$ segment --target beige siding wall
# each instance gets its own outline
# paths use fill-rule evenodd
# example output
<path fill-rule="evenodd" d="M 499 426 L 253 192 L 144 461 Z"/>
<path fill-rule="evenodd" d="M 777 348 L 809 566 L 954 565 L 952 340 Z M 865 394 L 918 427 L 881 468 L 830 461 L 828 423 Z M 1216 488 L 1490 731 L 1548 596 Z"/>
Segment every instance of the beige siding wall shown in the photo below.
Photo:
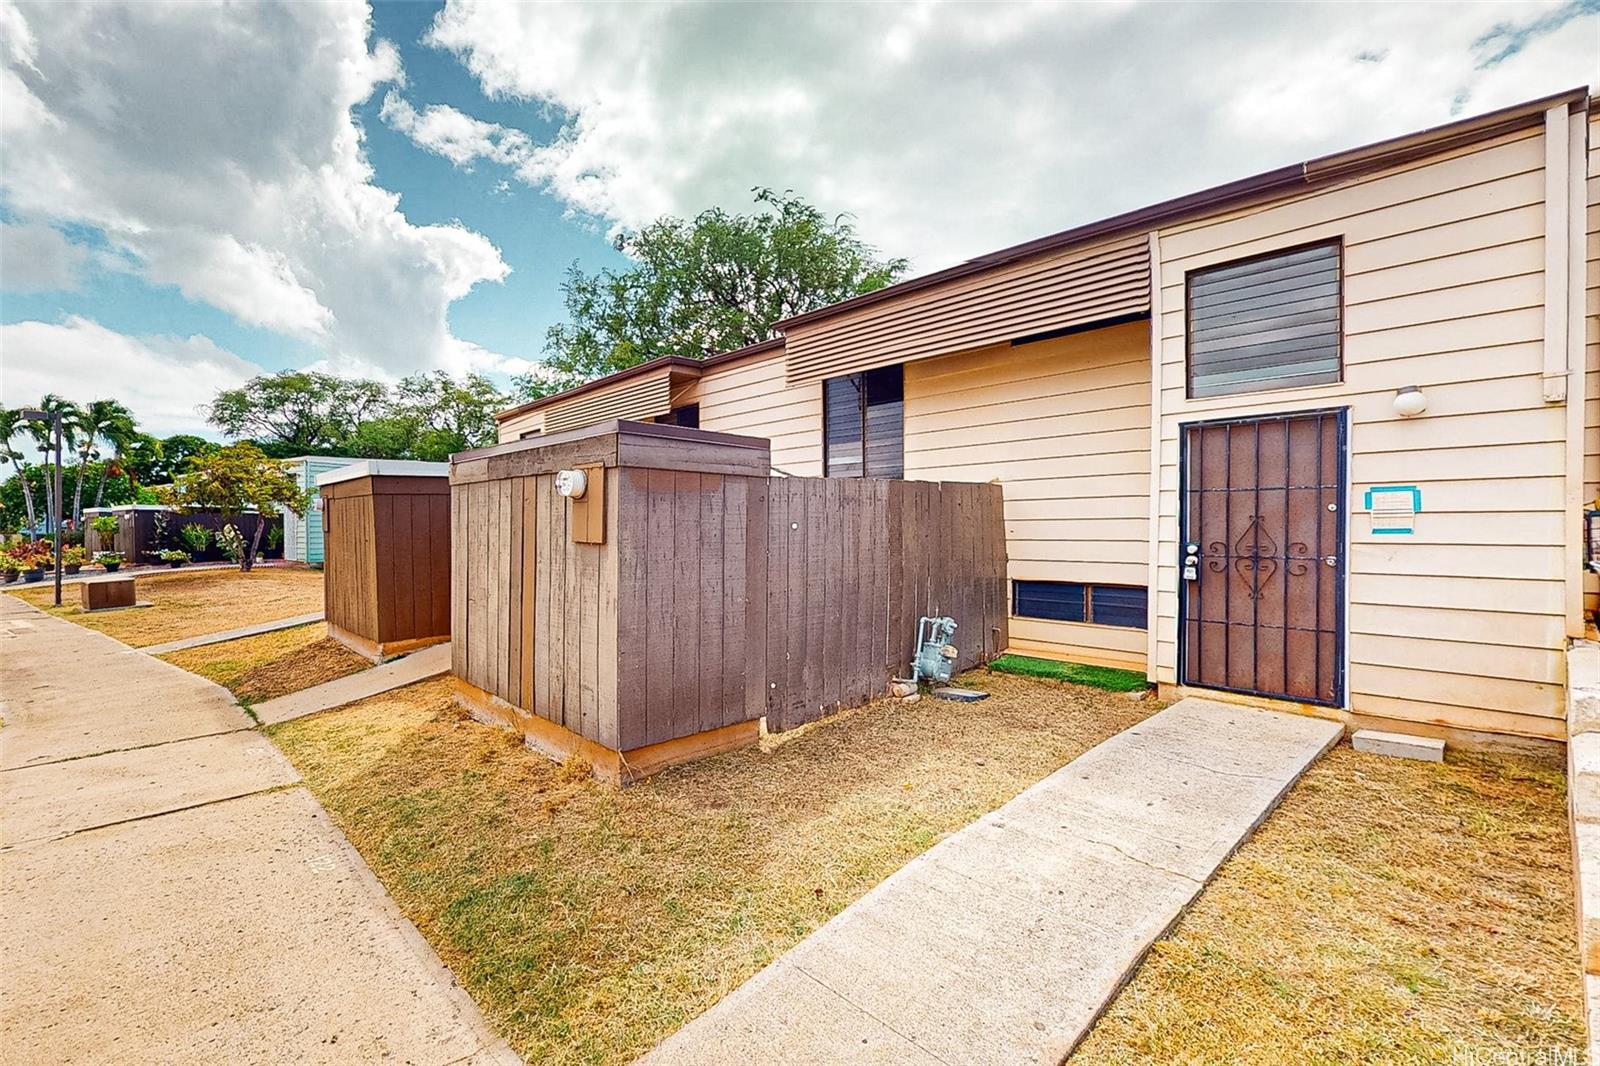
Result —
<path fill-rule="evenodd" d="M 795 475 L 818 476 L 822 475 L 821 385 L 786 386 L 784 371 L 784 354 L 782 350 L 707 369 L 701 379 L 673 398 L 675 406 L 699 402 L 701 429 L 762 437 L 771 440 L 773 468 Z"/>
<path fill-rule="evenodd" d="M 498 439 L 501 444 L 522 439 L 528 435 L 537 435 L 544 432 L 544 410 L 540 409 L 523 413 L 498 422 Z"/>
<path fill-rule="evenodd" d="M 1148 575 L 1150 432 L 1149 325 L 1140 322 L 1017 347 L 1006 345 L 905 364 L 905 476 L 909 479 L 977 481 L 998 480 L 1003 483 L 1010 579 L 1147 585 Z M 1010 650 L 1142 670 L 1146 662 L 1145 630 L 1011 618 Z"/>
<path fill-rule="evenodd" d="M 1177 531 L 1179 427 L 1186 420 L 1348 406 L 1350 413 L 1348 696 L 1353 712 L 1415 724 L 1561 738 L 1565 623 L 1564 538 L 1565 407 L 1542 401 L 1543 131 L 1532 130 L 1270 206 L 1167 229 L 1159 233 L 1160 411 L 1157 672 L 1162 681 L 1177 681 Z M 1342 384 L 1195 401 L 1185 399 L 1183 279 L 1186 271 L 1333 236 L 1345 240 L 1345 380 Z M 1424 503 L 1412 539 L 1372 537 L 1361 503 L 1365 488 L 1381 483 L 1416 483 Z M 1399 419 L 1390 406 L 1396 389 L 1413 383 L 1424 388 L 1429 410 L 1415 419 Z"/>
<path fill-rule="evenodd" d="M 1588 147 L 1585 170 L 1586 180 L 1585 260 L 1586 266 L 1584 313 L 1586 382 L 1585 397 L 1585 507 L 1593 506 L 1600 493 L 1600 111 L 1588 116 Z M 1585 607 L 1590 613 L 1600 606 L 1600 578 L 1590 572 L 1585 573 Z"/>

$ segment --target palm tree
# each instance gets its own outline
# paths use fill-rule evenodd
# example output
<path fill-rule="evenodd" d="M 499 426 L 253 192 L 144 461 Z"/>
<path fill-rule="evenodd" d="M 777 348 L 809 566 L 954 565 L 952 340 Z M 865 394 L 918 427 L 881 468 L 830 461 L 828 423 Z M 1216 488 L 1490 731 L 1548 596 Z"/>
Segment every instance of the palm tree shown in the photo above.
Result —
<path fill-rule="evenodd" d="M 27 516 L 30 540 L 37 532 L 37 517 L 32 492 L 31 484 L 27 478 L 22 464 L 23 452 L 11 446 L 11 439 L 17 432 L 21 424 L 20 412 L 16 410 L 0 410 L 0 453 L 0 457 L 10 461 L 21 484 Z"/>
<path fill-rule="evenodd" d="M 134 431 L 133 415 L 123 404 L 114 400 L 96 400 L 79 410 L 77 421 L 78 445 L 78 465 L 71 516 L 76 526 L 81 520 L 83 479 L 87 464 L 98 443 L 103 440 L 115 448 L 117 438 L 128 439 Z M 103 492 L 105 470 L 102 466 L 100 485 Z"/>
<path fill-rule="evenodd" d="M 47 394 L 40 400 L 39 409 L 52 413 L 59 413 L 62 421 L 63 451 L 71 451 L 76 445 L 78 427 L 81 420 L 81 412 L 77 405 L 55 394 Z M 52 456 L 54 427 L 53 420 L 42 420 L 29 423 L 28 428 L 45 457 L 43 465 L 50 467 L 53 462 Z M 59 505 L 54 493 L 54 470 L 48 470 L 45 482 L 45 514 L 47 524 L 52 521 Z"/>
<path fill-rule="evenodd" d="M 112 461 L 102 465 L 95 495 L 94 506 L 101 507 L 108 474 L 115 465 L 118 475 L 128 472 L 130 488 L 136 488 L 136 483 L 129 465 L 130 454 L 140 445 L 142 435 L 138 430 L 132 415 L 123 408 L 122 415 L 111 422 L 107 428 L 102 430 L 102 437 L 113 447 Z M 155 442 L 158 449 L 160 442 Z"/>

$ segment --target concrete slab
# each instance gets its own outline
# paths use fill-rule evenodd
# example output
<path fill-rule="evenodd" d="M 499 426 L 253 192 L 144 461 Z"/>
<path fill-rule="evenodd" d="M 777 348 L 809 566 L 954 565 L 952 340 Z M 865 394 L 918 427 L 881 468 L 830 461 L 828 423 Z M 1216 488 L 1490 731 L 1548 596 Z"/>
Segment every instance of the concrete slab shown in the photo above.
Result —
<path fill-rule="evenodd" d="M 134 650 L 109 637 L 42 612 L 12 596 L 0 595 L 0 697 L 5 702 L 5 728 L 0 730 L 0 771 L 247 728 L 253 725 L 226 688 Z"/>
<path fill-rule="evenodd" d="M 464 1060 L 513 1063 L 517 1058 L 488 1030 L 476 1009 L 304 788 L 291 788 L 13 848 L 0 863 L 0 942 L 6 945 L 7 965 L 0 969 L 0 1063 L 404 1062 L 440 1066 Z"/>
<path fill-rule="evenodd" d="M 0 847 L 41 840 L 259 792 L 299 781 L 299 774 L 270 742 L 254 731 L 240 731 L 0 772 Z"/>
<path fill-rule="evenodd" d="M 1443 739 L 1394 732 L 1366 729 L 1354 731 L 1352 738 L 1352 747 L 1358 751 L 1392 757 L 1439 763 L 1443 763 L 1445 745 Z"/>
<path fill-rule="evenodd" d="M 752 1061 L 974 1063 L 1059 1062 L 1069 1054 L 1155 941 L 1177 919 L 1227 857 L 1302 774 L 1343 732 L 1339 722 L 1186 699 L 1099 746 L 917 858 L 641 1060 L 654 1066 Z M 791 1002 L 809 1013 L 803 1019 L 772 1017 Z"/>
<path fill-rule="evenodd" d="M 288 618 L 166 642 L 161 644 L 142 647 L 140 651 L 148 655 L 161 655 L 166 653 L 254 636 L 323 621 L 324 613 L 319 611 Z"/>
<path fill-rule="evenodd" d="M 447 673 L 452 665 L 450 643 L 444 642 L 364 671 L 281 697 L 254 705 L 253 710 L 263 724 L 274 724 L 342 706 L 362 699 Z"/>

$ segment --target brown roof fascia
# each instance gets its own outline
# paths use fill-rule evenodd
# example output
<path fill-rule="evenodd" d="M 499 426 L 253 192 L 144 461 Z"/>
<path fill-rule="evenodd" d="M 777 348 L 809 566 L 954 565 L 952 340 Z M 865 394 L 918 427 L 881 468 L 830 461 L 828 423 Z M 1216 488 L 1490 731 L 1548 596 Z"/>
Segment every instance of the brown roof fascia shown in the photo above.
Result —
<path fill-rule="evenodd" d="M 523 403 L 496 413 L 496 420 L 501 421 L 566 400 L 662 367 L 687 370 L 689 377 L 698 377 L 704 369 L 783 347 L 783 339 L 779 337 L 700 359 L 677 356 L 663 356 L 589 381 L 564 391 Z"/>
<path fill-rule="evenodd" d="M 1535 121 L 1547 110 L 1565 100 L 1570 108 L 1588 106 L 1588 89 L 1577 88 L 1475 117 L 1287 166 L 1114 216 L 980 256 L 957 265 L 777 322 L 775 328 L 783 331 L 910 294 L 1028 258 L 1062 250 L 1091 241 L 1221 210 L 1252 200 L 1396 164 L 1519 128 Z"/>

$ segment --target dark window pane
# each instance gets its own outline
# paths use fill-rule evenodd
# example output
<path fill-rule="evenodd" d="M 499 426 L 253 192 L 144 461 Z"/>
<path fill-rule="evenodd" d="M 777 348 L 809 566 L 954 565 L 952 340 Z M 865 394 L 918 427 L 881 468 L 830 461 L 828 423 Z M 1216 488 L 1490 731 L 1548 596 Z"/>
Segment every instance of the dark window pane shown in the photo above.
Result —
<path fill-rule="evenodd" d="M 1147 627 L 1147 589 L 1143 587 L 1104 585 L 1093 585 L 1090 594 L 1090 620 L 1096 624 L 1143 629 Z"/>
<path fill-rule="evenodd" d="M 1187 323 L 1189 395 L 1203 397 L 1335 382 L 1341 379 L 1341 248 L 1335 242 L 1193 272 L 1188 276 Z"/>
<path fill-rule="evenodd" d="M 1086 620 L 1086 586 L 1074 583 L 1039 581 L 1015 581 L 1013 614 L 1020 617 L 1028 617 L 1059 621 L 1081 622 Z"/>
<path fill-rule="evenodd" d="M 659 424 L 665 424 L 688 428 L 699 428 L 699 409 L 698 404 L 689 404 L 680 407 L 672 408 L 667 415 L 659 416 L 654 420 Z"/>
<path fill-rule="evenodd" d="M 824 385 L 825 476 L 861 476 L 863 469 L 862 437 L 863 431 L 861 380 L 860 374 L 826 380 Z"/>
<path fill-rule="evenodd" d="M 824 418 L 825 474 L 832 477 L 867 476 L 885 478 L 900 478 L 904 471 L 903 432 L 903 368 L 897 365 L 827 380 L 824 384 Z"/>

